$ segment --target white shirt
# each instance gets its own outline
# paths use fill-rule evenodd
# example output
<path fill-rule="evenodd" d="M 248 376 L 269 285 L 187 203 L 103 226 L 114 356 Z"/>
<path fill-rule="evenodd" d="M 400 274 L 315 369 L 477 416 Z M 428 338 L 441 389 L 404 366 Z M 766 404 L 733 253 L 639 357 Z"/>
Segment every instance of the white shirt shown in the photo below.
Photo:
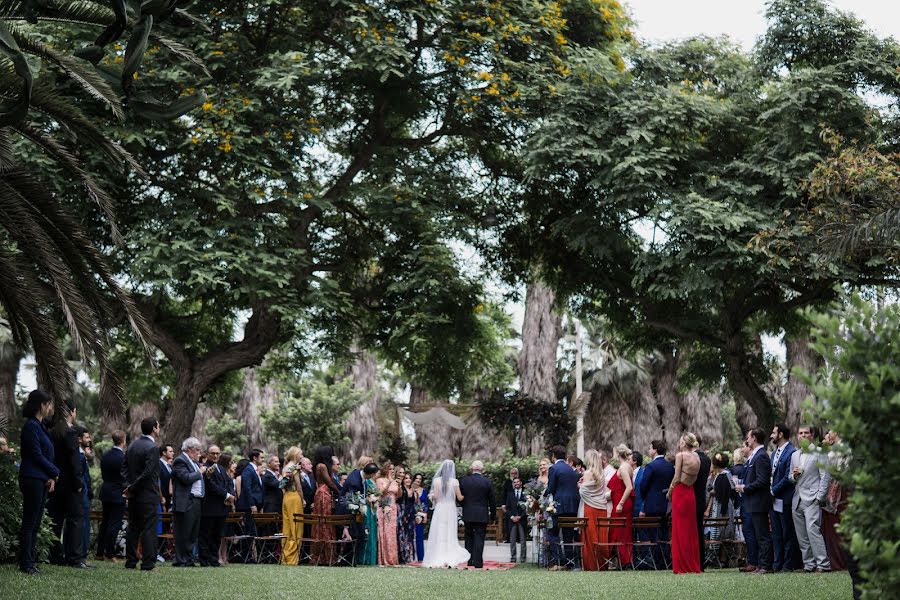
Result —
<path fill-rule="evenodd" d="M 192 483 L 190 492 L 192 496 L 202 498 L 205 494 L 203 477 L 201 473 L 201 477 L 196 481 Z M 193 471 L 199 472 L 199 466 L 185 454 L 186 461 Z"/>

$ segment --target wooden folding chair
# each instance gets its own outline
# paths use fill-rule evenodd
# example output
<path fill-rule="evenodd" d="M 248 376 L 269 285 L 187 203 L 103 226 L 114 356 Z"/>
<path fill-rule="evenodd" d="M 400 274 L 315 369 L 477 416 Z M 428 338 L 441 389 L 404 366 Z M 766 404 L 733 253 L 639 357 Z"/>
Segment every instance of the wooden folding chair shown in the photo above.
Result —
<path fill-rule="evenodd" d="M 726 566 L 740 567 L 746 565 L 747 556 L 746 543 L 743 539 L 738 539 L 737 532 L 742 530 L 742 518 L 738 516 L 733 517 L 735 529 L 735 537 L 732 539 L 724 540 L 723 543 L 725 554 Z"/>
<path fill-rule="evenodd" d="M 244 533 L 244 513 L 232 512 L 226 516 L 226 527 L 232 526 L 234 533 L 223 538 L 226 543 L 226 550 L 230 561 L 244 563 L 250 561 L 253 555 L 253 544 L 254 536 L 248 535 Z"/>
<path fill-rule="evenodd" d="M 163 557 L 165 560 L 170 561 L 174 559 L 174 543 L 173 514 L 170 512 L 162 512 L 159 516 L 163 533 L 158 534 L 157 554 Z"/>
<path fill-rule="evenodd" d="M 256 560 L 257 564 L 263 563 L 272 564 L 277 564 L 280 560 L 280 554 L 282 541 L 286 536 L 280 532 L 281 518 L 281 513 L 255 513 L 253 517 L 257 527 L 257 536 L 253 539 L 255 550 Z"/>
<path fill-rule="evenodd" d="M 588 519 L 581 517 L 557 517 L 559 532 L 559 549 L 564 562 L 561 566 L 565 568 L 581 568 L 582 560 L 583 545 L 577 532 L 587 527 Z M 565 538 L 563 534 L 564 530 L 573 532 L 573 541 L 567 542 L 563 541 Z"/>
<path fill-rule="evenodd" d="M 657 571 L 658 567 L 655 555 L 659 552 L 658 537 L 658 532 L 661 526 L 661 519 L 657 517 L 639 517 L 633 519 L 632 525 L 633 531 L 633 538 L 632 569 L 634 570 L 641 566 L 648 566 Z M 650 539 L 650 531 L 657 531 L 656 541 Z"/>
<path fill-rule="evenodd" d="M 327 542 L 335 546 L 335 564 L 338 566 L 343 565 L 352 567 L 356 565 L 356 539 L 343 539 L 343 532 L 349 529 L 353 524 L 355 519 L 353 515 L 333 515 L 321 518 L 321 522 L 326 525 L 335 529 L 335 539 Z"/>
<path fill-rule="evenodd" d="M 704 529 L 710 529 L 711 533 L 710 537 L 705 543 L 705 554 L 704 561 L 706 565 L 722 568 L 723 564 L 721 555 L 723 550 L 723 542 L 722 538 L 725 530 L 730 520 L 727 517 L 723 518 L 704 518 Z"/>
<path fill-rule="evenodd" d="M 313 515 L 294 513 L 293 518 L 295 526 L 300 526 L 302 532 L 301 537 L 297 542 L 299 547 L 298 550 L 298 565 L 309 563 L 312 559 L 311 550 L 313 526 L 317 523 L 317 518 Z"/>
<path fill-rule="evenodd" d="M 596 561 L 601 570 L 605 568 L 608 569 L 621 570 L 622 565 L 620 556 L 621 542 L 608 541 L 613 537 L 613 532 L 623 529 L 626 525 L 626 518 L 622 517 L 597 517 L 598 529 L 607 531 L 606 542 L 595 542 L 592 549 L 594 553 Z M 608 556 L 601 558 L 600 551 L 604 549 L 608 551 Z"/>

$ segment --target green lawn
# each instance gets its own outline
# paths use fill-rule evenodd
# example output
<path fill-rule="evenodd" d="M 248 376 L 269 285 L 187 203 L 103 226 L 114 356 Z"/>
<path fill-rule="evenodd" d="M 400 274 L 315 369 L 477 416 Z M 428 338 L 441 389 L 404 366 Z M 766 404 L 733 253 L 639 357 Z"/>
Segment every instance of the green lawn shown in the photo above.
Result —
<path fill-rule="evenodd" d="M 98 569 L 80 571 L 44 565 L 40 576 L 26 577 L 9 565 L 0 565 L 0 600 L 68 599 L 89 600 L 174 600 L 184 598 L 194 600 L 342 599 L 353 600 L 428 600 L 432 598 L 494 600 L 533 598 L 564 600 L 580 598 L 622 600 L 642 598 L 682 600 L 772 598 L 814 600 L 845 600 L 851 598 L 850 578 L 844 573 L 812 575 L 792 574 L 757 576 L 737 573 L 733 570 L 714 571 L 699 575 L 676 576 L 668 572 L 551 573 L 532 566 L 521 566 L 508 571 L 483 572 L 373 567 L 343 568 L 291 567 L 263 565 L 230 565 L 216 569 L 176 569 L 164 565 L 151 572 L 127 571 L 120 565 L 98 563 Z"/>

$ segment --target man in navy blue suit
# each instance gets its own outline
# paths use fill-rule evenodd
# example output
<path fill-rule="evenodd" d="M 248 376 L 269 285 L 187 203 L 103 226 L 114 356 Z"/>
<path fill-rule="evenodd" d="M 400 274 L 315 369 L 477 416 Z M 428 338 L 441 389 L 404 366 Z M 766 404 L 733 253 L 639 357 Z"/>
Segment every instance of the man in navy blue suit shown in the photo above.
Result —
<path fill-rule="evenodd" d="M 241 491 L 236 503 L 236 509 L 244 514 L 244 534 L 249 535 L 258 535 L 253 515 L 261 510 L 263 505 L 263 485 L 259 470 L 263 463 L 263 452 L 258 449 L 252 449 L 249 454 L 250 461 L 241 474 Z"/>
<path fill-rule="evenodd" d="M 746 466 L 743 484 L 738 484 L 735 489 L 739 493 L 744 493 L 743 503 L 751 517 L 752 527 L 758 546 L 758 568 L 753 572 L 757 574 L 766 574 L 771 572 L 772 562 L 771 536 L 769 530 L 769 512 L 772 506 L 772 497 L 770 487 L 772 469 L 770 459 L 764 447 L 767 437 L 764 431 L 760 428 L 754 428 L 749 431 L 746 438 L 751 454 Z"/>
<path fill-rule="evenodd" d="M 791 431 L 785 423 L 777 423 L 769 437 L 776 447 L 772 454 L 772 484 L 773 506 L 770 516 L 772 527 L 774 557 L 773 570 L 789 572 L 793 570 L 798 549 L 792 515 L 792 503 L 795 486 L 794 482 L 789 478 L 791 459 L 795 449 L 789 441 Z"/>
<path fill-rule="evenodd" d="M 82 529 L 81 562 L 86 562 L 89 553 L 91 526 L 91 506 L 93 498 L 93 493 L 90 469 L 90 465 L 93 461 L 92 437 L 90 432 L 85 426 L 79 426 L 77 429 L 78 440 L 80 448 L 80 457 L 82 469 L 82 477 L 84 484 L 82 493 L 83 523 Z"/>
<path fill-rule="evenodd" d="M 653 440 L 648 452 L 649 462 L 643 466 L 639 489 L 643 502 L 643 509 L 638 515 L 664 520 L 668 511 L 668 501 L 666 496 L 675 472 L 674 464 L 665 459 L 667 448 L 665 440 Z M 666 539 L 664 526 L 657 530 L 647 530 L 649 541 L 656 542 L 659 538 Z M 654 546 L 654 559 L 661 565 L 662 561 L 661 551 L 658 546 Z"/>
<path fill-rule="evenodd" d="M 567 454 L 566 448 L 558 445 L 552 448 L 551 455 L 555 463 L 549 468 L 547 494 L 552 496 L 556 504 L 556 517 L 573 517 L 577 516 L 580 499 L 578 488 L 579 474 L 569 465 L 565 461 Z M 553 519 L 553 527 L 548 530 L 548 538 L 550 553 L 551 570 L 559 570 L 563 569 L 560 553 L 559 539 L 560 531 L 557 518 Z M 567 527 L 563 532 L 563 543 L 567 544 L 564 557 L 570 558 L 570 553 L 574 553 L 574 546 L 568 545 L 574 542 L 575 530 Z"/>
<path fill-rule="evenodd" d="M 113 447 L 102 455 L 100 466 L 103 483 L 100 490 L 100 498 L 102 505 L 102 517 L 97 538 L 96 557 L 101 560 L 117 560 L 116 539 L 122 526 L 125 503 L 123 496 L 124 481 L 122 471 L 125 455 L 125 445 L 126 435 L 124 431 L 117 430 L 112 433 Z"/>

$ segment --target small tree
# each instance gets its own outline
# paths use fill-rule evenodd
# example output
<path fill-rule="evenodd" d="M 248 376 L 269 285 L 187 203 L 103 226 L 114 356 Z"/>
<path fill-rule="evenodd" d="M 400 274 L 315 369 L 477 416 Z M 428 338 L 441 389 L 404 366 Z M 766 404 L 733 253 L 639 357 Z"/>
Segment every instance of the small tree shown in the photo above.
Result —
<path fill-rule="evenodd" d="M 851 551 L 858 560 L 861 571 L 866 579 L 864 598 L 900 597 L 900 521 L 885 514 L 884 507 L 889 506 L 900 486 L 900 457 L 884 449 L 895 447 L 900 426 L 900 306 L 890 305 L 880 310 L 855 295 L 848 304 L 834 308 L 827 313 L 811 316 L 814 325 L 815 349 L 825 357 L 828 367 L 815 377 L 807 377 L 820 404 L 823 418 L 842 436 L 842 448 L 832 448 L 844 457 L 847 468 L 833 474 L 852 490 L 848 507 L 842 517 L 840 531 L 851 543 Z"/>
<path fill-rule="evenodd" d="M 225 447 L 234 453 L 239 453 L 246 448 L 249 441 L 248 431 L 245 423 L 228 414 L 224 414 L 221 418 L 210 418 L 205 427 L 205 432 L 210 441 Z"/>
<path fill-rule="evenodd" d="M 274 440 L 280 448 L 286 448 L 292 445 L 298 445 L 302 448 L 307 449 L 323 443 L 334 445 L 348 442 L 346 421 L 351 411 L 362 402 L 362 394 L 352 388 L 352 384 L 346 381 L 330 384 L 320 381 L 311 381 L 307 380 L 292 384 L 283 399 L 272 408 L 261 413 L 261 420 L 270 438 Z"/>

